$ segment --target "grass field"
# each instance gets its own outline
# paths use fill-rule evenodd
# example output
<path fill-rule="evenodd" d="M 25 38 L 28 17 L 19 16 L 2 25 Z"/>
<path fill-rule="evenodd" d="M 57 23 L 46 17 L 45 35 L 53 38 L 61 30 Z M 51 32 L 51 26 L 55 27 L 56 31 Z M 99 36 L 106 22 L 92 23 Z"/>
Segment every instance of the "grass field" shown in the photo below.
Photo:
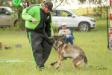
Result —
<path fill-rule="evenodd" d="M 107 49 L 107 41 L 106 26 L 106 22 L 105 20 L 101 20 L 97 22 L 97 28 L 89 32 L 74 32 L 75 38 L 75 43 L 84 49 L 85 52 L 88 58 L 88 66 L 79 70 L 74 68 L 70 59 L 67 59 L 69 60 L 63 62 L 63 64 L 59 70 L 57 70 L 49 65 L 52 62 L 56 59 L 56 52 L 53 50 L 46 64 L 46 66 L 45 70 L 41 71 L 39 71 L 36 69 L 35 68 L 35 61 L 34 63 L 32 52 L 29 44 L 27 39 L 25 31 L 21 31 L 7 30 L 0 30 L 0 42 L 2 42 L 7 45 L 12 47 L 11 49 L 7 50 L 0 50 L 0 75 L 111 75 L 112 73 L 112 52 Z M 18 44 L 21 44 L 22 46 L 22 48 L 18 48 L 14 47 Z"/>

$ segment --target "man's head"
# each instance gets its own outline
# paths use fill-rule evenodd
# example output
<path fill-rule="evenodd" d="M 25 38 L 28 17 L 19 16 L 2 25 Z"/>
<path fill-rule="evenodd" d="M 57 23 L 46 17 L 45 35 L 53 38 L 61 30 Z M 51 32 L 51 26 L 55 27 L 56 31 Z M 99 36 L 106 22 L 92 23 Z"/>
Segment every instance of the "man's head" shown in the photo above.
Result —
<path fill-rule="evenodd" d="M 44 2 L 43 6 L 42 7 L 42 8 L 45 13 L 49 13 L 51 10 L 52 12 L 53 4 L 52 2 Z"/>
<path fill-rule="evenodd" d="M 62 29 L 67 29 L 67 25 L 68 24 L 64 23 L 61 25 Z"/>

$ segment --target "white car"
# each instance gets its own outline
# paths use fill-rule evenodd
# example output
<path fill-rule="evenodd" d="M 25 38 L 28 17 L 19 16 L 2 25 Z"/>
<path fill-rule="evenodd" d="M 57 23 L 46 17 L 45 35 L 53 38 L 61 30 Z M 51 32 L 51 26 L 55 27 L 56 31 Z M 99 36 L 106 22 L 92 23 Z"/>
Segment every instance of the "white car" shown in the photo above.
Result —
<path fill-rule="evenodd" d="M 52 15 L 52 19 L 53 27 L 59 27 L 64 23 L 65 23 L 69 26 L 68 27 L 76 28 L 80 30 L 81 31 L 90 31 L 88 30 L 92 29 L 96 27 L 96 22 L 94 18 L 83 16 L 77 16 L 76 14 L 69 10 L 65 9 L 64 10 L 60 9 L 55 9 L 57 10 L 53 10 Z"/>

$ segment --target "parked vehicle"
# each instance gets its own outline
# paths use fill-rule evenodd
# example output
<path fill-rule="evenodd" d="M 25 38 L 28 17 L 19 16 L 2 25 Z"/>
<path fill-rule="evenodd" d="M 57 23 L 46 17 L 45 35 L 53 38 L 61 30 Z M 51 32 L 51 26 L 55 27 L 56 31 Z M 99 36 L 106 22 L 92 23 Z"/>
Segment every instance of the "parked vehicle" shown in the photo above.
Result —
<path fill-rule="evenodd" d="M 10 7 L 0 6 L 0 27 L 8 27 L 16 25 L 18 17 L 17 18 L 17 14 L 15 14 L 15 13 Z"/>
<path fill-rule="evenodd" d="M 72 12 L 72 11 L 65 9 L 55 9 L 52 13 L 52 19 L 53 27 L 60 27 L 61 25 L 61 24 L 65 23 L 69 26 L 68 27 L 76 28 L 81 31 L 88 31 L 96 27 L 96 22 L 94 18 L 83 16 L 79 16 Z M 18 19 L 17 15 L 10 7 L 0 6 L 0 27 L 6 27 L 15 26 L 17 23 Z"/>
<path fill-rule="evenodd" d="M 96 27 L 96 22 L 94 18 L 83 16 L 79 16 L 72 12 L 72 11 L 65 9 L 57 9 L 53 11 L 52 14 L 53 17 L 52 18 L 53 27 L 60 27 L 62 23 L 67 23 L 68 25 L 68 27 L 76 28 L 80 30 L 81 31 L 88 31 Z"/>

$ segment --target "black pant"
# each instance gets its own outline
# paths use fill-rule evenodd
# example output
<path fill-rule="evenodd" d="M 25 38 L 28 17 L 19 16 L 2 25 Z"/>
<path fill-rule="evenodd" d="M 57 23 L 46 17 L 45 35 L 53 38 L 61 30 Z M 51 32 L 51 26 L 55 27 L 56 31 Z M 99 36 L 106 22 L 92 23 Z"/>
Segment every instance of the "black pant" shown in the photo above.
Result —
<path fill-rule="evenodd" d="M 45 36 L 41 33 L 40 33 L 33 31 L 28 31 L 27 34 L 28 32 L 28 37 L 31 45 L 32 47 L 33 55 L 36 63 L 38 67 L 44 67 L 44 65 L 50 54 L 52 46 L 53 45 L 49 44 L 47 40 L 45 40 Z"/>

